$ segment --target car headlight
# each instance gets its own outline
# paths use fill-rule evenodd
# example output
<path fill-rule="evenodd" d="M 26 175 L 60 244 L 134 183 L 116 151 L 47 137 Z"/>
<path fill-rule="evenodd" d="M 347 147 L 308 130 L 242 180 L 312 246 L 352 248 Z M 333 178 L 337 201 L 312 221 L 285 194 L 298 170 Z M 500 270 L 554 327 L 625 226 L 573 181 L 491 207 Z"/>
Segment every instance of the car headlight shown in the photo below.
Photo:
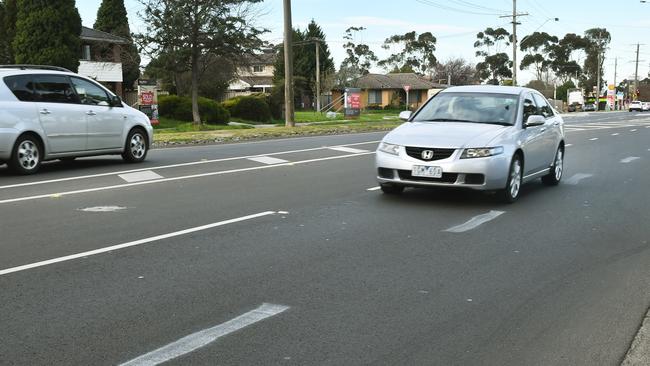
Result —
<path fill-rule="evenodd" d="M 378 150 L 379 151 L 390 154 L 395 155 L 399 155 L 399 145 L 391 144 L 383 142 L 382 141 L 379 145 Z"/>
<path fill-rule="evenodd" d="M 504 151 L 503 147 L 499 146 L 500 147 L 484 148 L 473 148 L 465 149 L 461 155 L 461 159 L 472 158 L 477 158 L 493 156 L 498 155 L 503 153 Z"/>

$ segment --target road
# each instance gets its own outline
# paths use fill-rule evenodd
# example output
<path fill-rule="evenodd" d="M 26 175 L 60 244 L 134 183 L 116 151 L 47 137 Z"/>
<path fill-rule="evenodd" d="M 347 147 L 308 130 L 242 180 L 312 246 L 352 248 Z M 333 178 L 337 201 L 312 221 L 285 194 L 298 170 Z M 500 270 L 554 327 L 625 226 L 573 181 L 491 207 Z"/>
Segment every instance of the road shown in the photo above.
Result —
<path fill-rule="evenodd" d="M 0 365 L 118 365 L 122 364 L 223 365 L 619 365 L 650 304 L 650 193 L 650 114 L 623 113 L 573 114 L 565 119 L 568 139 L 564 182 L 556 188 L 534 183 L 525 186 L 520 200 L 512 205 L 501 204 L 488 194 L 461 191 L 410 189 L 400 196 L 384 196 L 377 189 L 372 155 L 383 133 L 301 138 L 260 142 L 154 150 L 142 165 L 123 165 L 118 157 L 87 158 L 71 163 L 49 162 L 37 176 L 17 177 L 0 167 L 0 330 Z M 487 213 L 490 219 L 473 228 L 464 224 Z"/>

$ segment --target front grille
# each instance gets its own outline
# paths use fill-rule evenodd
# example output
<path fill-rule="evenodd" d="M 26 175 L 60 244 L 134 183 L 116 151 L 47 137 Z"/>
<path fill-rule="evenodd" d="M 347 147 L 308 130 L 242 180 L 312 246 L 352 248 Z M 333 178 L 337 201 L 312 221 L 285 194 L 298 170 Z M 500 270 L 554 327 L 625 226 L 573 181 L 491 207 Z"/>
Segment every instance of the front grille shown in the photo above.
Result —
<path fill-rule="evenodd" d="M 416 177 L 412 176 L 412 172 L 408 170 L 399 170 L 398 172 L 400 179 L 405 180 L 418 181 L 431 182 L 444 183 L 448 183 L 452 184 L 456 182 L 458 175 L 457 173 L 443 173 L 442 177 L 440 178 L 420 177 Z"/>
<path fill-rule="evenodd" d="M 446 159 L 450 157 L 454 153 L 455 149 L 443 148 L 432 148 L 414 147 L 410 147 L 405 147 L 407 155 L 413 158 L 424 161 L 432 161 Z M 426 150 L 433 151 L 433 156 L 429 159 L 424 159 L 422 156 L 422 152 Z"/>

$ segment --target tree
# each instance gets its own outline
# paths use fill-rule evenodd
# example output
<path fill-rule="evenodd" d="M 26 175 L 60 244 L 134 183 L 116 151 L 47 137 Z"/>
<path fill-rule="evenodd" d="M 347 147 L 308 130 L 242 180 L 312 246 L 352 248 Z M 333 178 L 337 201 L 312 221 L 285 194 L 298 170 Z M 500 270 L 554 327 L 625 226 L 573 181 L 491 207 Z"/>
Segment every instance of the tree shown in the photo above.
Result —
<path fill-rule="evenodd" d="M 378 58 L 368 45 L 361 43 L 355 43 L 355 35 L 360 32 L 364 31 L 365 27 L 349 27 L 345 32 L 344 38 L 348 42 L 343 46 L 348 56 L 342 61 L 341 68 L 347 70 L 346 74 L 350 77 L 344 81 L 344 85 L 355 84 L 357 79 L 362 76 L 368 74 L 373 63 L 378 61 Z"/>
<path fill-rule="evenodd" d="M 552 51 L 552 47 L 558 43 L 559 41 L 556 36 L 552 36 L 545 32 L 535 32 L 523 38 L 520 43 L 520 49 L 526 53 L 521 62 L 520 67 L 521 70 L 527 69 L 532 67 L 535 72 L 537 80 L 543 80 L 543 74 L 550 69 L 551 61 L 549 55 Z"/>
<path fill-rule="evenodd" d="M 13 42 L 15 38 L 16 32 L 17 7 L 16 0 L 5 0 L 3 4 L 4 12 L 0 17 L 1 28 L 0 32 L 2 32 L 2 40 L 0 40 L 0 47 L 4 47 L 0 53 L 0 57 L 4 57 L 2 62 L 10 64 L 15 63 L 15 59 L 13 47 Z"/>
<path fill-rule="evenodd" d="M 9 60 L 8 49 L 8 44 L 6 34 L 5 11 L 5 7 L 4 3 L 0 2 L 0 63 L 4 64 L 9 63 L 8 58 Z"/>
<path fill-rule="evenodd" d="M 16 63 L 25 64 L 40 64 L 61 66 L 76 72 L 79 65 L 79 54 L 81 47 L 80 35 L 81 31 L 81 19 L 74 0 L 51 0 L 46 2 L 39 0 L 20 0 L 17 4 L 18 12 L 16 26 L 16 35 L 12 45 L 14 50 Z"/>
<path fill-rule="evenodd" d="M 581 86 L 589 91 L 600 82 L 600 86 L 604 85 L 603 78 L 603 65 L 607 46 L 611 41 L 611 34 L 604 28 L 593 28 L 585 31 L 585 37 L 584 37 L 586 44 L 585 51 L 587 56 L 584 62 L 584 76 L 581 82 Z"/>
<path fill-rule="evenodd" d="M 576 88 L 576 85 L 570 80 L 569 80 L 557 87 L 556 92 L 556 96 L 557 100 L 561 100 L 566 101 L 567 99 L 568 90 Z"/>
<path fill-rule="evenodd" d="M 432 75 L 437 61 L 434 53 L 436 49 L 436 39 L 430 32 L 426 32 L 419 35 L 414 31 L 401 35 L 394 35 L 386 39 L 382 48 L 387 50 L 394 46 L 402 46 L 399 52 L 392 54 L 387 58 L 379 62 L 379 66 L 386 68 L 388 70 L 393 70 L 410 69 L 422 74 Z"/>
<path fill-rule="evenodd" d="M 564 36 L 557 44 L 551 45 L 549 49 L 550 67 L 563 82 L 566 82 L 575 76 L 576 82 L 582 73 L 582 68 L 573 58 L 576 52 L 579 52 L 585 49 L 586 45 L 585 39 L 580 36 L 573 33 L 569 33 Z"/>
<path fill-rule="evenodd" d="M 124 86 L 128 89 L 132 89 L 134 82 L 140 77 L 140 56 L 136 47 L 133 43 L 133 41 L 129 26 L 127 12 L 124 4 L 124 0 L 103 0 L 98 10 L 94 29 L 113 34 L 125 38 L 131 42 L 127 45 L 122 46 L 121 53 L 121 58 L 123 70 L 123 80 Z M 110 47 L 103 47 L 102 53 L 110 53 Z"/>
<path fill-rule="evenodd" d="M 503 28 L 487 28 L 486 30 L 477 34 L 477 40 L 473 46 L 478 49 L 476 52 L 476 57 L 483 57 L 483 61 L 476 64 L 477 75 L 480 79 L 485 81 L 489 84 L 493 84 L 497 85 L 503 83 L 504 79 L 513 77 L 511 68 L 512 64 L 507 53 L 502 52 L 504 47 L 510 45 L 510 33 Z"/>
<path fill-rule="evenodd" d="M 553 85 L 547 83 L 541 80 L 532 80 L 525 86 L 528 88 L 534 89 L 538 91 L 548 98 L 552 98 L 554 93 L 554 89 Z"/>
<path fill-rule="evenodd" d="M 451 85 L 470 85 L 476 83 L 476 68 L 466 60 L 461 58 L 453 58 L 441 63 L 437 63 L 435 70 L 435 79 L 440 82 L 446 83 L 450 77 Z"/>
<path fill-rule="evenodd" d="M 144 7 L 141 17 L 147 26 L 145 33 L 135 36 L 148 54 L 154 57 L 165 53 L 168 62 L 179 70 L 191 72 L 191 91 L 193 122 L 197 124 L 201 123 L 198 105 L 199 89 L 200 80 L 207 68 L 217 56 L 230 60 L 237 60 L 260 49 L 264 43 L 259 37 L 267 30 L 256 28 L 252 23 L 251 5 L 262 0 L 141 0 Z"/>

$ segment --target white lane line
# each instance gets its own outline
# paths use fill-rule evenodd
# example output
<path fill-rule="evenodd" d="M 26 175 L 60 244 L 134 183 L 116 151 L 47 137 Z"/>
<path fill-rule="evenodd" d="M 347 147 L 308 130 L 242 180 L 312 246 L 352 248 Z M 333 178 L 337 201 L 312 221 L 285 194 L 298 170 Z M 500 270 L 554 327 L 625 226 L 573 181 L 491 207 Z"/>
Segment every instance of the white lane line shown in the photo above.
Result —
<path fill-rule="evenodd" d="M 565 184 L 574 185 L 578 185 L 581 180 L 593 177 L 593 175 L 591 174 L 577 173 L 572 176 L 564 181 Z"/>
<path fill-rule="evenodd" d="M 618 133 L 613 133 L 610 135 L 614 136 L 618 136 L 620 134 Z"/>
<path fill-rule="evenodd" d="M 598 140 L 598 138 L 591 138 L 590 141 L 594 141 Z"/>
<path fill-rule="evenodd" d="M 633 156 L 625 158 L 620 161 L 622 163 L 629 163 L 636 160 L 640 159 L 640 157 L 636 157 Z"/>
<path fill-rule="evenodd" d="M 115 212 L 125 210 L 127 209 L 127 207 L 115 206 L 98 206 L 94 207 L 90 207 L 81 209 L 78 209 L 78 211 L 87 212 L 99 212 L 103 213 L 108 212 Z"/>
<path fill-rule="evenodd" d="M 376 191 L 381 189 L 381 187 L 379 186 L 375 186 L 377 187 L 374 187 L 366 189 L 368 191 Z"/>
<path fill-rule="evenodd" d="M 259 213 L 209 224 L 156 236 L 93 250 L 51 259 L 10 268 L 0 270 L 0 276 L 58 263 L 118 250 L 175 237 L 206 230 L 234 223 L 250 220 L 257 218 L 277 214 L 274 210 Z"/>
<path fill-rule="evenodd" d="M 290 162 L 287 160 L 282 159 L 266 156 L 261 156 L 257 157 L 254 157 L 246 159 L 249 160 L 269 165 L 276 164 L 280 164 Z"/>
<path fill-rule="evenodd" d="M 630 132 L 635 132 L 638 130 L 636 129 L 631 129 Z"/>
<path fill-rule="evenodd" d="M 460 233 L 468 231 L 474 229 L 479 226 L 496 218 L 505 213 L 506 212 L 493 210 L 488 213 L 476 216 L 472 218 L 468 221 L 460 225 L 459 225 L 443 230 L 447 232 Z"/>
<path fill-rule="evenodd" d="M 341 146 L 337 146 L 335 147 L 330 147 L 329 149 L 331 150 L 349 153 L 363 153 L 368 152 L 368 150 L 364 150 L 352 148 Z"/>
<path fill-rule="evenodd" d="M 224 336 L 261 321 L 279 314 L 289 309 L 288 306 L 279 305 L 264 303 L 259 307 L 224 323 L 189 335 L 167 345 L 122 364 L 119 366 L 154 366 L 171 360 L 192 352 L 209 344 Z"/>
<path fill-rule="evenodd" d="M 129 183 L 143 181 L 159 179 L 163 178 L 162 176 L 150 170 L 141 171 L 132 173 L 130 173 L 117 175 L 122 179 Z"/>
<path fill-rule="evenodd" d="M 340 159 L 369 155 L 375 152 L 368 153 L 344 155 L 324 158 L 319 158 L 273 165 L 269 165 L 212 172 L 183 176 L 167 178 L 156 180 L 122 184 L 70 191 L 29 196 L 0 200 L 0 204 L 10 203 L 47 198 L 59 198 L 63 196 L 102 191 L 143 185 L 185 180 L 213 176 L 272 168 L 288 166 Z"/>
<path fill-rule="evenodd" d="M 86 179 L 124 174 L 148 170 L 157 170 L 189 166 L 229 161 L 240 160 L 261 156 L 258 154 L 256 155 L 251 155 L 217 159 L 206 160 L 158 166 L 136 169 L 95 174 L 54 179 L 0 186 L 0 190 L 4 189 L 53 183 Z M 291 150 L 265 154 L 265 156 L 270 156 L 315 151 L 328 149 L 327 145 L 325 147 Z M 340 146 L 354 146 L 378 143 L 381 141 L 372 141 L 339 145 Z"/>
<path fill-rule="evenodd" d="M 565 147 L 569 147 L 573 146 L 573 144 L 566 144 Z"/>

